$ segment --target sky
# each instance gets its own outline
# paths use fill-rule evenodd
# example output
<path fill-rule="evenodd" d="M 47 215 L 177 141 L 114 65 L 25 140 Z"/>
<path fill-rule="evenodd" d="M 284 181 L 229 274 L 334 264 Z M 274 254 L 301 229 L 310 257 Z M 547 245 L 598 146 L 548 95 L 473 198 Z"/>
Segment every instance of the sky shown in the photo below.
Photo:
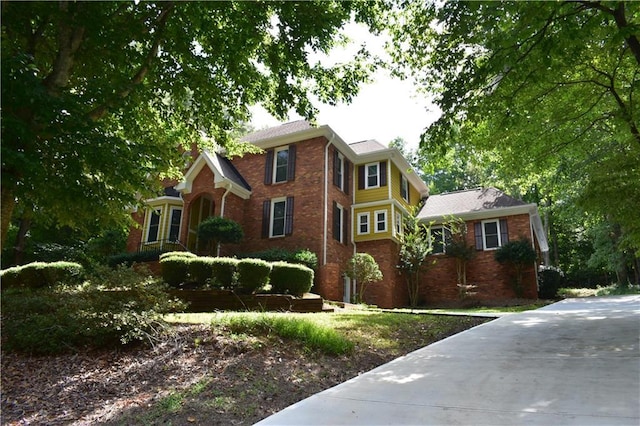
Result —
<path fill-rule="evenodd" d="M 420 137 L 426 127 L 435 121 L 438 117 L 437 107 L 431 104 L 425 94 L 418 93 L 411 81 L 391 77 L 386 70 L 378 70 L 374 75 L 370 84 L 362 85 L 359 93 L 350 104 L 342 104 L 335 106 L 326 105 L 318 102 L 314 104 L 319 110 L 317 125 L 329 125 L 347 144 L 369 139 L 374 139 L 386 145 L 398 136 L 405 140 L 407 148 L 413 149 L 417 148 Z M 365 27 L 352 24 L 346 27 L 346 33 L 354 42 L 348 48 L 335 51 L 327 58 L 330 63 L 346 60 L 364 43 L 375 53 L 383 56 L 383 40 L 368 33 Z M 281 123 L 260 107 L 252 107 L 253 118 L 251 122 L 256 129 L 275 126 Z M 302 119 L 295 114 L 291 114 L 288 121 L 292 121 Z"/>

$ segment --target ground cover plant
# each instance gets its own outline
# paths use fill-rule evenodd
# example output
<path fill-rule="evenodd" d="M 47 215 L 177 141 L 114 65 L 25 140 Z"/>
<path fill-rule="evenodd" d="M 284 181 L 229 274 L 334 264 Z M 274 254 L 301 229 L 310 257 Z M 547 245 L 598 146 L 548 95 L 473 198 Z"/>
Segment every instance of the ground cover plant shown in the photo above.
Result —
<path fill-rule="evenodd" d="M 142 345 L 126 349 L 81 351 L 71 355 L 33 357 L 4 351 L 2 355 L 2 402 L 3 424 L 90 424 L 101 423 L 113 425 L 137 424 L 206 425 L 251 424 L 295 402 L 423 346 L 488 320 L 468 317 L 399 314 L 358 310 L 341 310 L 334 313 L 299 314 L 256 313 L 175 314 L 170 317 L 174 333 L 151 346 Z"/>

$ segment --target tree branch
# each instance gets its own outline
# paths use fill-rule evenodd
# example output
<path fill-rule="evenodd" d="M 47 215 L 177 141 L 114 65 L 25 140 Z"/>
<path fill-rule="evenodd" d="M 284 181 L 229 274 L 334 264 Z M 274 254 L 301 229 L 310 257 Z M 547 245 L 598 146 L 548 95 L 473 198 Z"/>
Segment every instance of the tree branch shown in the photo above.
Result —
<path fill-rule="evenodd" d="M 134 88 L 143 82 L 159 52 L 160 44 L 163 38 L 163 32 L 171 12 L 174 6 L 174 2 L 168 2 L 157 18 L 157 24 L 155 30 L 155 36 L 152 44 L 143 62 L 138 70 L 125 87 L 116 94 L 116 99 L 124 99 L 132 92 Z M 97 107 L 88 113 L 88 117 L 93 121 L 98 120 L 105 116 L 109 108 L 116 103 L 113 101 L 108 101 Z"/>

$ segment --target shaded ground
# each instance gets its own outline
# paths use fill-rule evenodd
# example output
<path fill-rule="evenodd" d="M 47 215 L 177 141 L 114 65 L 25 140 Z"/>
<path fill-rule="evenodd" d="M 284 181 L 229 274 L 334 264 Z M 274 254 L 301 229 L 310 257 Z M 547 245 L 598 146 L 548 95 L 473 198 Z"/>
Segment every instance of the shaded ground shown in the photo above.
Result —
<path fill-rule="evenodd" d="M 486 319 L 460 317 L 445 329 L 439 329 L 435 336 L 418 327 L 412 332 L 394 336 L 399 344 L 394 348 L 359 344 L 353 354 L 346 356 L 332 356 L 311 352 L 296 343 L 273 337 L 238 336 L 202 325 L 177 326 L 177 333 L 152 348 L 140 347 L 117 351 L 93 351 L 63 356 L 39 357 L 2 353 L 2 425 L 42 424 L 66 424 L 83 425 L 96 424 L 231 425 L 252 424 L 300 400 L 421 347 L 486 321 Z"/>

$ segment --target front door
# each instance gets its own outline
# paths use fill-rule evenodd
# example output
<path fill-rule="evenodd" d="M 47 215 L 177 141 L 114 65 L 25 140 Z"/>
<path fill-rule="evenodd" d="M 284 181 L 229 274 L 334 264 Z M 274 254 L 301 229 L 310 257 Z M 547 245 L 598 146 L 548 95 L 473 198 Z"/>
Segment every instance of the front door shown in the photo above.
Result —
<path fill-rule="evenodd" d="M 214 203 L 208 196 L 200 196 L 195 201 L 190 204 L 189 211 L 188 236 L 187 237 L 187 247 L 189 251 L 196 253 L 200 250 L 197 232 L 200 223 L 207 218 L 213 215 L 214 211 Z"/>

